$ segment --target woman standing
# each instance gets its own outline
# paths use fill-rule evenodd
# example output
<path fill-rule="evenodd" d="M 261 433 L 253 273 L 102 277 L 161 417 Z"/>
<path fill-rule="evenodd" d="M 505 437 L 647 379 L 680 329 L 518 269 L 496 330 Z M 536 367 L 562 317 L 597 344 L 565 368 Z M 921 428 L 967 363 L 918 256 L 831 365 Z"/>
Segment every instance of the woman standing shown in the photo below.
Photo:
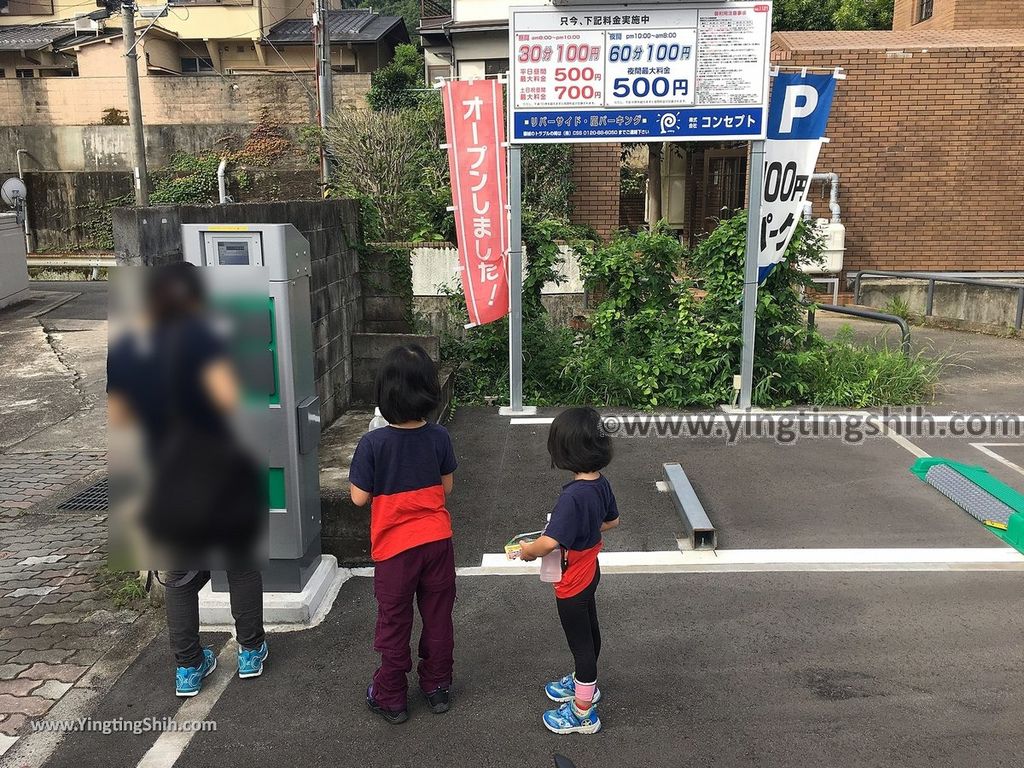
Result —
<path fill-rule="evenodd" d="M 201 647 L 199 632 L 199 592 L 210 579 L 209 564 L 214 553 L 225 559 L 238 645 L 238 671 L 241 678 L 260 676 L 268 652 L 263 627 L 262 578 L 248 554 L 259 535 L 261 522 L 258 468 L 247 457 L 232 432 L 230 416 L 239 406 L 240 388 L 225 345 L 206 320 L 203 280 L 197 267 L 184 262 L 151 269 L 145 282 L 145 332 L 125 336 L 112 343 L 107 360 L 108 421 L 111 429 L 135 424 L 141 429 L 152 478 L 149 497 L 143 506 L 142 522 L 146 534 L 166 554 L 171 566 L 165 573 L 166 609 L 170 643 L 176 659 L 175 687 L 177 696 L 194 697 L 217 664 L 213 650 Z"/>

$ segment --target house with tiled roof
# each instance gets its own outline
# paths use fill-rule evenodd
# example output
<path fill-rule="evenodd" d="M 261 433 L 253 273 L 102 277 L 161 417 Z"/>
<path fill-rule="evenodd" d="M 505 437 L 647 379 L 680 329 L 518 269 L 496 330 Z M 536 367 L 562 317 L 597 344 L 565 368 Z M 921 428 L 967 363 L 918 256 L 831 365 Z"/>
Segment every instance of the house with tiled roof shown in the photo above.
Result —
<path fill-rule="evenodd" d="M 173 0 L 165 10 L 163 1 L 139 2 L 140 16 L 135 25 L 142 34 L 140 75 L 225 75 L 258 72 L 305 73 L 315 71 L 312 18 L 313 0 L 232 0 L 228 3 L 211 0 Z M 0 0 L 0 78 L 33 78 L 59 76 L 106 76 L 123 67 L 119 12 L 109 16 L 81 0 Z M 371 9 L 336 9 L 328 11 L 332 64 L 335 72 L 370 73 L 391 60 L 396 46 L 411 39 L 401 17 L 378 14 Z"/>

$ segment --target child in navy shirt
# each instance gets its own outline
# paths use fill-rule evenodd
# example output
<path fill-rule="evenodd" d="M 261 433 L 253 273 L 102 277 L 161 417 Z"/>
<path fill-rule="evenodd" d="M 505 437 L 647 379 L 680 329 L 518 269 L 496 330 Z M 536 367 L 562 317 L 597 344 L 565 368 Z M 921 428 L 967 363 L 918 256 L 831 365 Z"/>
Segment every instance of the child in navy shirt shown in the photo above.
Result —
<path fill-rule="evenodd" d="M 562 579 L 554 585 L 558 614 L 575 662 L 575 672 L 546 685 L 545 692 L 550 699 L 563 706 L 543 713 L 543 722 L 548 729 L 558 734 L 598 732 L 602 726 L 595 706 L 602 696 L 597 686 L 597 660 L 602 646 L 596 606 L 596 592 L 600 579 L 598 555 L 602 547 L 602 533 L 619 525 L 619 512 L 609 482 L 599 472 L 610 463 L 612 455 L 610 439 L 601 428 L 600 414 L 592 408 L 573 408 L 562 412 L 551 424 L 547 445 L 553 466 L 573 472 L 575 478 L 564 486 L 543 535 L 522 545 L 520 559 L 530 561 L 559 549 L 562 561 Z"/>
<path fill-rule="evenodd" d="M 450 515 L 445 505 L 457 464 L 449 434 L 444 427 L 426 421 L 440 403 L 440 391 L 435 364 L 420 346 L 413 344 L 393 348 L 383 359 L 377 379 L 377 403 L 389 425 L 364 434 L 352 458 L 349 477 L 353 502 L 360 506 L 371 503 L 371 554 L 375 564 L 374 587 L 378 608 L 374 647 L 382 660 L 365 695 L 369 708 L 393 724 L 407 721 L 407 675 L 412 666 L 410 648 L 414 598 L 418 603 L 423 625 L 419 647 L 419 684 L 434 714 L 447 712 L 452 678 L 454 637 L 452 615 L 455 598 L 455 566 Z"/>

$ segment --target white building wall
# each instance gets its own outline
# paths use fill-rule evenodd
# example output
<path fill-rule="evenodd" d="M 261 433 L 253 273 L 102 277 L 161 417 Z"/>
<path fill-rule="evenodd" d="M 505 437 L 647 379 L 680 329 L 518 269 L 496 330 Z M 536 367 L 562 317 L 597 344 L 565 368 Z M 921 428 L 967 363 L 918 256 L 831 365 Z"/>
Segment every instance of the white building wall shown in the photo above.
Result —
<path fill-rule="evenodd" d="M 509 17 L 509 7 L 514 6 L 535 6 L 552 5 L 548 0 L 516 0 L 512 2 L 505 0 L 453 0 L 453 18 L 456 23 L 480 21 L 495 21 L 502 20 L 507 21 Z"/>
<path fill-rule="evenodd" d="M 29 285 L 27 268 L 24 233 L 22 225 L 18 223 L 14 213 L 0 213 L 0 307 L 28 298 Z"/>
<path fill-rule="evenodd" d="M 448 243 L 442 244 L 424 244 L 411 249 L 411 256 L 413 296 L 437 296 L 452 291 L 459 291 L 458 254 L 454 246 Z M 542 289 L 543 295 L 582 294 L 584 289 L 578 258 L 569 246 L 561 246 L 563 260 L 558 271 L 566 280 L 561 283 L 548 283 Z"/>

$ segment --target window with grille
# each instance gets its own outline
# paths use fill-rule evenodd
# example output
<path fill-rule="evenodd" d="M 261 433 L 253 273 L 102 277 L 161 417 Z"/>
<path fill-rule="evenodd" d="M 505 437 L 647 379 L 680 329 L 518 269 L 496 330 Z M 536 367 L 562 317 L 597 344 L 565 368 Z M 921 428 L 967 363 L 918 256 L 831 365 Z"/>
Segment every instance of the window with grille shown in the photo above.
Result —
<path fill-rule="evenodd" d="M 919 0 L 918 15 L 918 22 L 924 21 L 932 17 L 934 0 Z"/>

